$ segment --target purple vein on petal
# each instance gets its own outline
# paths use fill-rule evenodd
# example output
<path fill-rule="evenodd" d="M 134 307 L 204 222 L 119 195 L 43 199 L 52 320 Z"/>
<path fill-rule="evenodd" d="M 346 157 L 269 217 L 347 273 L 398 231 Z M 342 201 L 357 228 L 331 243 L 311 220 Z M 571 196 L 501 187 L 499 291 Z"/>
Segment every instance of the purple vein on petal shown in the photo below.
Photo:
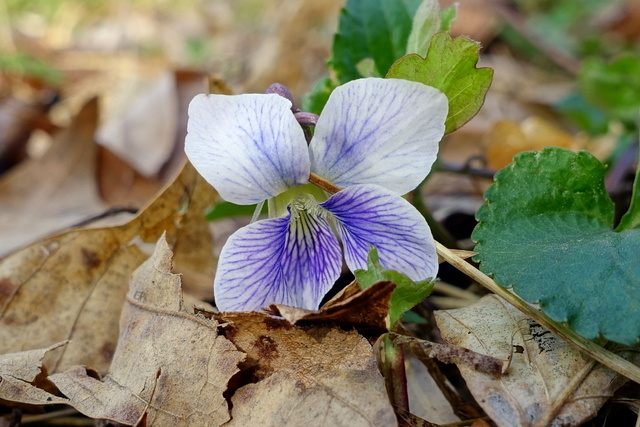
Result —
<path fill-rule="evenodd" d="M 214 95 L 198 95 L 191 103 L 189 109 L 188 134 L 185 143 L 185 150 L 189 159 L 205 179 L 216 188 L 224 199 L 238 204 L 252 204 L 277 195 L 291 187 L 306 183 L 308 178 L 310 163 L 304 134 L 290 110 L 290 102 L 277 95 L 249 94 L 236 96 Z"/>
<path fill-rule="evenodd" d="M 375 184 L 384 186 L 399 194 L 403 194 L 415 188 L 426 176 L 437 155 L 438 144 L 444 132 L 444 124 L 448 109 L 448 102 L 444 94 L 434 88 L 418 83 L 401 80 L 368 78 L 353 81 L 337 88 L 330 97 L 318 121 L 313 139 L 309 147 L 311 159 L 311 171 L 341 187 L 359 184 Z"/>
<path fill-rule="evenodd" d="M 321 217 L 312 215 L 304 209 L 294 210 L 293 214 L 281 218 L 262 220 L 241 229 L 232 235 L 224 247 L 220 257 L 214 284 L 216 303 L 221 311 L 243 311 L 258 310 L 272 303 L 277 303 L 312 309 L 317 308 L 322 298 L 331 287 L 340 274 L 341 262 L 340 247 L 327 222 Z"/>
<path fill-rule="evenodd" d="M 322 206 L 333 215 L 336 220 L 338 232 L 343 242 L 346 263 L 351 270 L 366 268 L 366 261 L 370 244 L 378 248 L 381 264 L 386 268 L 396 270 L 417 281 L 436 276 L 438 268 L 436 249 L 429 227 L 420 213 L 405 200 L 385 188 L 374 185 L 356 185 L 345 189 L 329 198 Z"/>

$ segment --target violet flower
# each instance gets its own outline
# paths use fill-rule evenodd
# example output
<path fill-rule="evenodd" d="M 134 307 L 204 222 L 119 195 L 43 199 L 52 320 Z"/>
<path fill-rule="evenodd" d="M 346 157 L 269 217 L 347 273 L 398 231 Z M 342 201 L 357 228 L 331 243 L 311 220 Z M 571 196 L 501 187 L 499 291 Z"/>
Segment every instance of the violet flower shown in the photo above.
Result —
<path fill-rule="evenodd" d="M 225 200 L 238 204 L 254 204 L 269 199 L 284 203 L 282 216 L 260 220 L 240 229 L 229 238 L 220 255 L 214 286 L 216 304 L 221 311 L 251 311 L 277 303 L 315 310 L 341 273 L 342 252 L 334 231 L 343 243 L 345 263 L 352 270 L 365 268 L 370 244 L 378 249 L 380 261 L 385 268 L 399 271 L 415 281 L 436 277 L 438 264 L 434 241 L 426 221 L 401 195 L 413 190 L 427 175 L 436 157 L 448 109 L 448 100 L 438 89 L 405 80 L 367 78 L 350 82 L 334 90 L 317 122 L 313 137 L 308 146 L 302 129 L 291 110 L 291 102 L 278 94 L 197 95 L 190 105 L 185 151 L 194 166 Z M 329 197 L 308 183 L 311 172 L 344 189 Z"/>

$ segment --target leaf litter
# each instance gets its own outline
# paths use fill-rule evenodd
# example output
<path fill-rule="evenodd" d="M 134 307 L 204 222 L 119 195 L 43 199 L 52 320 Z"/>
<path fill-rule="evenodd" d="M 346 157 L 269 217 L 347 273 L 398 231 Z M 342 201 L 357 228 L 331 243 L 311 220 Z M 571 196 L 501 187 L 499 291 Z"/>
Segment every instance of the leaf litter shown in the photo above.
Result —
<path fill-rule="evenodd" d="M 217 200 L 217 193 L 203 181 L 188 163 L 176 180 L 135 217 L 123 225 L 111 227 L 74 229 L 42 239 L 0 260 L 0 354 L 47 347 L 55 342 L 71 340 L 62 350 L 45 355 L 45 363 L 54 373 L 77 364 L 85 364 L 102 373 L 107 371 L 117 343 L 120 312 L 127 291 L 130 274 L 148 257 L 144 244 L 154 242 L 166 231 L 167 239 L 176 251 L 176 263 L 197 272 L 204 265 L 213 265 L 212 250 L 213 246 L 212 237 L 201 214 L 203 209 Z"/>
<path fill-rule="evenodd" d="M 599 409 L 626 380 L 611 370 L 585 358 L 574 348 L 534 322 L 519 311 L 495 295 L 490 295 L 482 298 L 478 303 L 465 308 L 435 312 L 437 323 L 446 342 L 501 359 L 505 362 L 506 368 L 504 375 L 496 377 L 483 373 L 468 365 L 458 363 L 458 367 L 476 400 L 498 426 L 576 426 L 595 416 Z"/>
<path fill-rule="evenodd" d="M 30 400 L 36 404 L 67 403 L 89 417 L 133 425 L 144 419 L 147 426 L 182 425 L 302 425 L 387 426 L 396 424 L 395 413 L 386 396 L 386 391 L 372 346 L 367 339 L 355 331 L 346 331 L 336 326 L 316 325 L 303 327 L 291 325 L 287 320 L 260 313 L 210 313 L 205 317 L 202 311 L 192 312 L 182 302 L 180 276 L 171 273 L 172 252 L 162 236 L 151 258 L 144 262 L 133 274 L 120 319 L 120 335 L 108 374 L 104 378 L 86 366 L 73 366 L 47 377 L 69 400 L 42 392 L 40 398 Z M 38 350 L 38 367 L 42 362 L 42 353 L 47 350 Z M 228 395 L 232 406 L 229 410 Z"/>

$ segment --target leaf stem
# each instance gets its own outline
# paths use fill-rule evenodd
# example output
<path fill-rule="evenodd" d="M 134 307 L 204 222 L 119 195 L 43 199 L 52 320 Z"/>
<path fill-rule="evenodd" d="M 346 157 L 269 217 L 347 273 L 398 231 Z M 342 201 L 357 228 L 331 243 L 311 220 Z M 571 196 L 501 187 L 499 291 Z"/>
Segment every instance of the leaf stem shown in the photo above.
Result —
<path fill-rule="evenodd" d="M 611 369 L 640 385 L 640 367 L 609 351 L 576 333 L 567 326 L 554 321 L 546 315 L 530 305 L 516 295 L 501 287 L 486 275 L 465 261 L 439 242 L 435 242 L 438 254 L 453 266 L 492 292 L 498 295 L 541 325 L 586 353 L 594 359 Z"/>
<path fill-rule="evenodd" d="M 386 380 L 387 390 L 392 404 L 409 412 L 408 390 L 407 386 L 405 364 L 404 350 L 401 345 L 396 345 L 388 333 L 383 336 L 383 352 L 384 356 L 383 363 L 383 374 Z"/>

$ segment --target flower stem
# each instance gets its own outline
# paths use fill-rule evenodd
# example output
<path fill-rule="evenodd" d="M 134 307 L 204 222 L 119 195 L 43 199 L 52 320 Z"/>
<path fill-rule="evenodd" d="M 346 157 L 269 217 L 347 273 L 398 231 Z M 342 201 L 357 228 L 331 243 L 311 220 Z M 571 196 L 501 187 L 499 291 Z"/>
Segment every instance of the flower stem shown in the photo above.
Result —
<path fill-rule="evenodd" d="M 331 194 L 335 194 L 343 189 L 339 187 L 313 173 L 311 173 L 309 178 L 309 182 L 315 185 L 325 191 Z"/>
<path fill-rule="evenodd" d="M 383 351 L 383 374 L 386 380 L 387 390 L 392 404 L 397 407 L 409 412 L 409 405 L 405 365 L 404 351 L 401 345 L 396 345 L 388 333 L 382 337 Z"/>

